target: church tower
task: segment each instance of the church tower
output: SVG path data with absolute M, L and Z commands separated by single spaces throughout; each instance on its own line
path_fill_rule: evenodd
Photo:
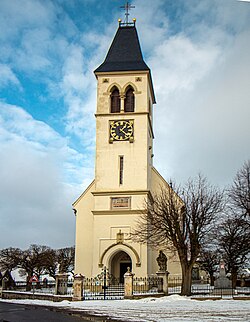
M 143 59 L 137 32 L 134 21 L 133 23 L 119 23 L 118 29 L 104 61 L 94 72 L 97 80 L 96 136 L 95 179 L 80 197 L 73 204 L 76 214 L 76 255 L 75 272 L 80 273 L 88 277 L 93 277 L 100 273 L 101 269 L 106 266 L 111 274 L 121 281 L 129 265 L 136 276 L 145 276 L 156 273 L 158 267 L 156 262 L 157 252 L 144 245 L 131 242 L 128 237 L 145 206 L 145 201 L 163 185 L 168 184 L 154 168 L 152 163 L 153 153 L 153 111 L 152 107 L 155 102 L 155 97 L 150 70 Z M 176 265 L 173 261 L 173 270 Z

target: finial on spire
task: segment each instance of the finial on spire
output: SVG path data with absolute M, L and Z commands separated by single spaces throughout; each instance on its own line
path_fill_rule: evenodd
M 122 24 L 121 19 L 118 20 L 119 24 L 119 26 L 123 25 L 126 26 L 135 25 L 135 23 L 136 19 L 134 17 L 133 22 L 129 22 L 129 10 L 131 10 L 131 9 L 136 7 L 134 6 L 133 6 L 128 2 L 126 2 L 124 6 L 119 7 L 125 10 L 125 22 L 123 23 Z

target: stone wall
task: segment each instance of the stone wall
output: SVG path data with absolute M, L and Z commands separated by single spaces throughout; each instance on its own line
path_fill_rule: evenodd
M 49 294 L 44 294 L 28 292 L 24 292 L 6 291 L 2 291 L 2 299 L 30 299 L 35 300 L 33 299 L 40 300 L 47 300 L 55 302 L 60 302 L 64 300 L 72 301 L 72 296 L 64 296 Z

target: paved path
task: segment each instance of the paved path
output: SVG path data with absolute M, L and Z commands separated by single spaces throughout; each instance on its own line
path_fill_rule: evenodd
M 43 321 L 50 322 L 75 322 L 94 321 L 105 322 L 106 320 L 105 318 L 91 317 L 87 317 L 77 312 L 72 312 L 64 310 L 56 310 L 53 308 L 49 308 L 30 305 L 17 304 L 7 303 L 0 302 L 0 322 L 45 322 Z

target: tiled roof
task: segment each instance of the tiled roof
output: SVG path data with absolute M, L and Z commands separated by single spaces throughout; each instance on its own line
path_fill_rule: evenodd
M 146 64 L 143 59 L 137 32 L 135 26 L 119 26 L 113 41 L 110 47 L 107 55 L 104 62 L 94 71 L 97 72 L 101 72 L 124 71 L 133 71 L 137 70 L 142 71 L 150 71 L 149 67 Z

